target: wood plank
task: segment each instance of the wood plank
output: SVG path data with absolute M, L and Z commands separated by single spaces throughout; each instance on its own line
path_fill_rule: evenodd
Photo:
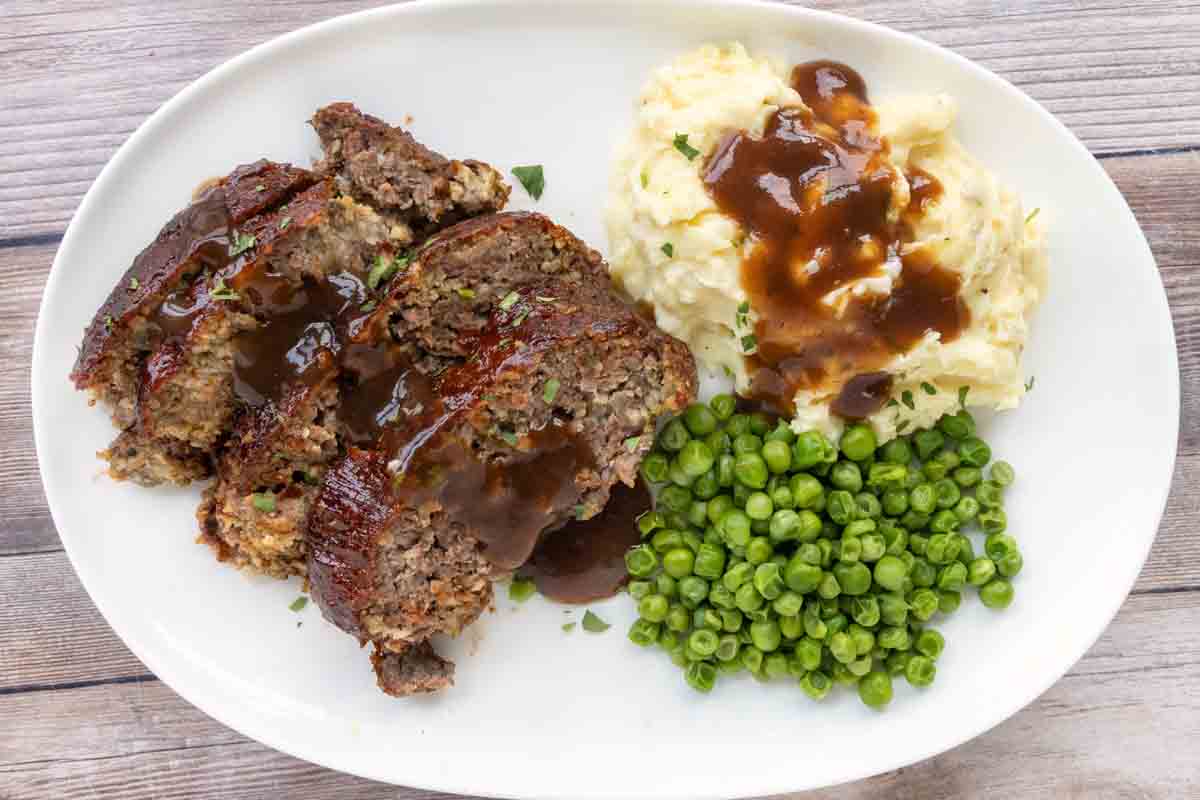
M 149 671 L 118 639 L 87 595 L 63 552 L 0 557 L 0 671 L 0 694 L 27 688 L 145 676 Z
M 1070 674 L 1027 709 L 980 738 L 921 764 L 834 790 L 792 795 L 792 800 L 852 800 L 879 797 L 1053 797 L 1185 797 L 1200 783 L 1200 750 L 1183 745 L 1200 737 L 1200 693 L 1179 691 L 1179 687 L 1200 683 L 1200 592 L 1169 596 L 1151 595 L 1130 599 L 1106 634 Z M 0 780 L 10 800 L 48 796 L 84 796 L 89 790 L 107 798 L 198 796 L 257 799 L 267 791 L 284 797 L 439 798 L 445 795 L 398 789 L 316 768 L 243 739 L 188 705 L 160 683 L 108 685 L 53 692 L 0 696 Z
M 21 0 L 6 4 L 7 31 L 0 38 L 0 107 L 5 113 L 0 132 L 0 238 L 62 231 L 82 196 L 102 166 L 141 121 L 186 84 L 232 56 L 274 36 L 333 15 L 379 5 L 369 0 L 312 3 L 288 1 L 265 4 L 165 4 L 149 0 L 103 3 Z M 858 1 L 822 0 L 813 5 L 893 26 L 945 45 L 1010 79 L 1053 111 L 1095 151 L 1108 152 L 1200 145 L 1200 7 L 1184 1 L 996 3 L 965 0 L 925 4 L 887 0 Z

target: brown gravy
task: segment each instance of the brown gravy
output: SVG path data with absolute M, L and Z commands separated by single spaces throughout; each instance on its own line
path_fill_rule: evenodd
M 591 519 L 572 521 L 562 528 L 545 536 L 537 545 L 531 557 L 519 571 L 520 576 L 533 579 L 540 593 L 553 600 L 566 603 L 584 603 L 613 596 L 628 580 L 624 559 L 626 551 L 640 542 L 640 534 L 634 518 L 651 507 L 650 493 L 640 480 L 633 489 L 620 483 L 613 487 L 609 501 L 601 513 Z
M 832 389 L 849 393 L 833 405 L 836 413 L 859 418 L 879 409 L 888 399 L 882 380 L 873 376 L 896 354 L 908 350 L 932 328 L 947 342 L 957 337 L 970 318 L 959 294 L 959 278 L 922 250 L 903 253 L 909 223 L 940 195 L 940 185 L 926 173 L 915 174 L 911 201 L 898 220 L 890 219 L 896 175 L 886 159 L 888 144 L 875 133 L 876 120 L 863 79 L 851 68 L 826 60 L 796 66 L 791 81 L 811 110 L 783 108 L 773 114 L 760 137 L 739 131 L 724 138 L 707 162 L 701 175 L 718 208 L 738 221 L 753 237 L 753 250 L 742 263 L 741 282 L 758 317 L 747 363 L 754 399 L 780 412 L 790 412 L 794 394 L 801 389 Z M 901 273 L 889 297 L 848 298 L 839 314 L 822 301 L 828 293 L 859 279 L 883 274 L 885 264 L 898 264 Z

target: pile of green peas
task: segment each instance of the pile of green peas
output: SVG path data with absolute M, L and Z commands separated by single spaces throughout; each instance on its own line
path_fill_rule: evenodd
M 656 490 L 655 508 L 637 519 L 643 542 L 627 552 L 628 588 L 640 615 L 627 634 L 636 645 L 661 647 L 683 671 L 687 683 L 701 692 L 711 691 L 720 673 L 748 672 L 760 681 L 791 677 L 813 699 L 823 699 L 836 683 L 855 686 L 864 704 L 881 710 L 893 699 L 892 678 L 902 676 L 915 687 L 933 683 L 945 639 L 930 623 L 957 610 L 967 586 L 975 587 L 985 607 L 1003 610 L 1014 600 L 1011 580 L 1023 567 L 1022 555 L 1008 529 L 1002 496 L 1016 476 L 1008 462 L 991 460 L 991 448 L 975 434 L 975 421 L 965 409 L 941 418 L 935 426 L 878 445 L 872 429 L 862 423 L 848 426 L 836 446 L 817 430 L 796 435 L 786 421 L 760 413 L 738 413 L 734 396 L 717 394 L 708 404 L 694 404 L 661 428 L 654 448 L 641 463 L 641 474 Z M 975 527 L 985 536 L 981 555 L 965 532 Z

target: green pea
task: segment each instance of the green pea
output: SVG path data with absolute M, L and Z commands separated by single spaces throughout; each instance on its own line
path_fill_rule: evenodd
M 1003 578 L 994 578 L 979 589 L 980 601 L 987 607 L 993 609 L 1003 609 L 1008 607 L 1013 600 L 1014 592 L 1011 582 Z
M 924 556 L 927 552 L 928 542 L 929 536 L 915 532 L 910 535 L 910 551 L 918 556 Z
M 891 678 L 886 671 L 877 670 L 869 672 L 861 678 L 858 684 L 858 690 L 859 696 L 863 703 L 872 709 L 883 709 L 892 701 L 893 693 Z
M 857 462 L 863 460 L 874 454 L 876 446 L 876 436 L 870 427 L 862 424 L 856 424 L 847 427 L 840 440 L 840 448 L 845 457 Z
M 1023 557 L 1019 551 L 1014 551 L 1004 556 L 996 562 L 997 571 L 1005 578 L 1010 578 L 1015 576 L 1020 572 L 1023 567 Z
M 881 447 L 879 451 L 879 458 L 885 462 L 907 466 L 912 460 L 912 451 L 907 440 L 903 438 L 897 438 L 888 442 Z
M 860 491 L 863 485 L 862 475 L 858 465 L 850 461 L 839 461 L 832 468 L 830 474 L 830 481 L 836 488 L 845 490 L 852 493 Z
M 914 649 L 921 655 L 933 660 L 938 659 L 943 651 L 945 646 L 945 639 L 941 633 L 931 628 L 926 628 L 917 636 L 914 645 Z
M 1011 465 L 1007 461 L 999 460 L 992 464 L 989 471 L 989 476 L 991 480 L 1001 487 L 1006 487 L 1012 484 L 1015 479 L 1015 471 Z
M 936 507 L 937 501 L 937 497 L 936 490 L 932 484 L 928 483 L 922 483 L 911 490 L 909 494 L 909 504 L 912 510 L 920 514 L 931 514 Z
M 880 612 L 880 621 L 889 626 L 904 626 L 907 622 L 909 607 L 902 594 L 889 592 L 876 596 Z
M 750 419 L 748 414 L 734 413 L 728 420 L 725 427 L 730 436 L 735 438 L 740 435 L 750 433 Z
M 860 562 L 847 563 L 841 561 L 833 567 L 833 577 L 835 577 L 841 593 L 853 596 L 863 594 L 869 589 L 872 578 L 871 570 L 865 565 Z
M 652 623 L 660 623 L 666 619 L 670 606 L 669 599 L 659 594 L 651 594 L 642 598 L 638 605 L 639 615 L 644 619 Z
M 640 600 L 654 591 L 654 585 L 651 581 L 645 580 L 631 580 L 626 588 L 629 594 L 636 600 Z
M 908 651 L 893 651 L 888 654 L 885 663 L 885 667 L 889 674 L 893 676 L 897 676 L 904 675 L 905 669 L 909 661 L 914 655 Z
M 744 613 L 750 613 L 758 610 L 762 608 L 764 601 L 763 597 L 756 588 L 752 580 L 740 586 L 735 592 L 735 603 L 738 609 Z
M 902 465 L 883 462 L 877 462 L 870 465 L 867 469 L 867 484 L 876 491 L 903 489 L 909 473 L 908 468 Z
M 859 516 L 871 519 L 879 519 L 882 515 L 882 505 L 878 497 L 869 492 L 864 491 L 859 493 L 854 497 L 858 508 Z
M 856 623 L 866 628 L 872 628 L 879 623 L 881 616 L 881 607 L 876 595 L 867 594 L 850 597 L 849 612 Z
M 935 482 L 945 477 L 948 473 L 947 467 L 942 463 L 936 460 L 931 460 L 922 465 L 921 470 L 927 481 L 931 482 Z
M 743 485 L 752 489 L 763 489 L 768 481 L 768 469 L 761 455 L 757 452 L 745 452 L 736 456 L 734 467 L 735 478 Z
M 774 652 L 779 646 L 782 638 L 778 623 L 772 620 L 762 622 L 755 622 L 750 625 L 750 632 L 754 646 L 765 653 Z
M 833 684 L 829 677 L 819 670 L 812 670 L 807 673 L 800 679 L 799 683 L 801 688 L 807 696 L 814 700 L 820 700 L 827 696 L 832 688 Z
M 956 484 L 963 488 L 969 488 L 979 484 L 982 478 L 982 473 L 979 468 L 971 466 L 960 466 L 953 471 L 952 478 Z
M 715 468 L 711 468 L 705 473 L 696 479 L 691 488 L 694 497 L 702 501 L 706 501 L 718 495 L 721 489 Z
M 877 533 L 866 533 L 859 537 L 862 544 L 862 550 L 860 558 L 862 561 L 869 564 L 877 562 L 884 554 L 886 550 L 886 544 L 883 536 Z
M 680 579 L 678 583 L 678 590 L 681 602 L 685 608 L 696 609 L 708 597 L 709 587 L 707 581 L 697 576 L 692 575 Z
M 843 664 L 847 664 L 855 660 L 859 656 L 853 641 L 848 633 L 839 631 L 830 635 L 827 640 L 827 645 L 831 653 L 836 660 Z
M 768 562 L 756 566 L 753 582 L 753 586 L 762 597 L 767 600 L 773 600 L 779 597 L 784 590 L 785 586 L 783 571 L 776 562 Z
M 957 591 L 938 590 L 938 607 L 941 612 L 948 615 L 953 613 L 961 606 L 961 593 Z
M 968 571 L 966 566 L 958 561 L 956 561 L 942 568 L 938 575 L 937 586 L 940 590 L 958 592 L 966 585 Z
M 907 658 L 903 672 L 907 681 L 913 686 L 919 688 L 927 687 L 933 683 L 936 675 L 936 666 L 932 660 L 924 656 L 916 655 Z
M 877 640 L 884 648 L 891 650 L 908 650 L 911 645 L 908 629 L 902 626 L 886 626 L 880 630 Z
M 707 523 L 707 505 L 706 501 L 701 499 L 692 501 L 684 516 L 690 528 L 703 529 Z
M 721 421 L 727 421 L 733 416 L 737 402 L 735 397 L 730 394 L 717 394 L 710 399 L 709 405 L 714 415 Z
M 658 437 L 658 446 L 669 452 L 679 452 L 691 438 L 687 428 L 680 419 L 677 417 L 670 420 L 663 428 Z
M 989 446 L 979 438 L 973 436 L 969 436 L 959 443 L 958 453 L 963 463 L 969 466 L 982 467 L 987 464 L 991 457 L 991 451 Z
M 796 507 L 804 509 L 811 509 L 817 498 L 823 496 L 824 489 L 820 481 L 808 474 L 801 473 L 793 476 L 788 483 Z
M 915 559 L 909 574 L 914 586 L 924 588 L 932 587 L 936 583 L 937 569 L 927 560 L 919 557 Z
M 954 512 L 962 525 L 976 518 L 980 510 L 980 504 L 975 498 L 964 495 L 954 507 Z
M 750 564 L 756 567 L 769 561 L 773 554 L 773 548 L 769 540 L 764 537 L 753 537 L 746 547 L 746 561 Z
M 909 497 L 907 492 L 902 489 L 891 489 L 884 492 L 881 502 L 881 509 L 883 514 L 890 517 L 897 517 L 901 516 L 908 510 L 909 504 Z
M 701 628 L 692 632 L 688 638 L 688 646 L 694 651 L 706 657 L 714 654 L 719 644 L 719 637 L 715 632 L 706 628 Z
M 841 490 L 836 490 L 829 493 L 827 500 L 826 511 L 832 522 L 838 525 L 845 525 L 857 518 L 858 508 L 853 496 L 849 491 Z
M 947 564 L 955 560 L 958 552 L 958 544 L 956 540 L 946 533 L 936 533 L 930 536 L 926 551 L 926 557 L 932 564 L 939 565 Z
M 997 533 L 988 536 L 985 541 L 984 551 L 987 556 L 994 561 L 998 561 L 1011 553 L 1017 552 L 1018 548 L 1017 542 L 1013 537 L 1003 533 Z
M 780 419 L 774 428 L 763 437 L 767 441 L 781 441 L 789 445 L 796 440 L 796 435 L 789 424 L 785 420 Z
M 697 439 L 692 439 L 686 443 L 677 456 L 680 469 L 693 480 L 706 473 L 715 464 L 715 455 L 705 442 Z
M 947 510 L 941 510 L 934 514 L 930 521 L 929 526 L 930 531 L 936 533 L 948 534 L 956 531 L 959 525 L 959 519 L 953 511 Z
M 781 593 L 772 603 L 772 608 L 780 617 L 797 617 L 802 609 L 803 603 L 802 595 L 790 590 Z
M 790 559 L 783 572 L 783 577 L 788 588 L 802 595 L 815 591 L 821 580 L 823 573 L 819 566 L 804 561 L 797 555 Z
M 718 545 L 704 543 L 700 547 L 694 558 L 694 570 L 696 575 L 702 578 L 714 581 L 722 577 L 725 566 L 726 556 L 724 548 Z
M 728 545 L 745 547 L 750 539 L 750 517 L 742 510 L 735 508 L 724 513 L 716 527 Z
M 928 429 L 919 431 L 913 435 L 913 442 L 916 448 L 918 458 L 923 461 L 928 459 L 943 446 L 945 439 L 941 432 L 935 429 Z
M 779 544 L 797 539 L 800 533 L 801 523 L 800 515 L 794 511 L 786 509 L 782 509 L 774 512 L 770 520 L 769 533 L 770 541 L 774 544 Z
M 779 440 L 772 440 L 765 443 L 762 448 L 761 455 L 770 473 L 778 475 L 786 473 L 791 466 L 791 452 L 787 443 Z
M 786 485 L 780 485 L 775 488 L 769 493 L 773 504 L 776 509 L 786 509 L 790 510 L 796 507 L 790 487 Z
M 808 470 L 822 462 L 829 445 L 827 441 L 819 431 L 808 431 L 799 435 L 792 445 L 792 468 L 796 470 Z
M 649 577 L 658 568 L 658 559 L 653 550 L 645 545 L 640 545 L 629 550 L 625 555 L 626 568 L 630 575 L 637 577 Z
M 728 589 L 721 583 L 717 581 L 711 581 L 708 596 L 708 602 L 720 611 L 727 610 L 736 609 L 736 605 L 734 593 Z
M 968 568 L 968 583 L 977 587 L 981 587 L 989 581 L 995 576 L 997 570 L 995 564 L 990 558 L 984 557 L 980 557 L 973 560 Z
M 735 456 L 747 453 L 759 453 L 762 447 L 762 439 L 750 433 L 743 433 L 734 438 L 732 444 L 732 451 Z
M 718 456 L 715 467 L 718 483 L 722 488 L 729 488 L 733 486 L 735 482 L 734 467 L 736 460 L 731 453 L 725 452 Z
M 937 424 L 938 430 L 951 439 L 961 440 L 971 436 L 975 429 L 975 422 L 973 417 L 964 409 L 953 415 L 947 415 L 942 417 Z
M 666 482 L 668 475 L 669 461 L 666 455 L 660 452 L 652 452 L 643 459 L 641 466 L 641 472 L 643 477 L 648 483 L 655 484 Z
M 961 498 L 961 492 L 957 484 L 953 480 L 946 478 L 937 481 L 933 484 L 936 498 L 936 504 L 939 509 L 952 509 Z
M 939 598 L 936 592 L 928 588 L 917 588 L 907 599 L 911 615 L 921 621 L 928 621 L 938 609 L 939 603 Z
M 898 557 L 891 555 L 885 555 L 875 563 L 873 574 L 875 582 L 887 591 L 900 591 L 907 573 L 904 563 Z
M 669 485 L 660 490 L 657 500 L 658 504 L 671 511 L 682 514 L 686 512 L 690 507 L 692 502 L 692 495 L 688 490 L 677 486 Z
M 951 536 L 957 544 L 957 552 L 956 559 L 966 567 L 975 559 L 974 549 L 970 539 L 961 533 L 956 533 Z
M 698 629 L 705 629 L 717 632 L 722 631 L 722 621 L 719 612 L 711 608 L 701 607 L 694 610 L 693 615 L 693 628 Z
M 763 492 L 753 492 L 747 499 L 745 507 L 745 513 L 753 520 L 769 520 L 774 511 L 773 503 L 768 495 Z
M 1005 531 L 1007 527 L 1007 518 L 1005 512 L 1001 509 L 985 509 L 979 513 L 977 519 L 980 526 L 985 533 L 992 534 L 1001 533 Z
M 718 427 L 718 419 L 710 407 L 704 404 L 694 403 L 683 412 L 683 420 L 689 432 L 694 436 L 701 437 L 713 432 Z
M 742 647 L 740 656 L 743 666 L 752 673 L 758 673 L 761 669 L 764 656 L 763 651 L 751 644 Z M 750 636 L 748 627 L 746 636 Z
M 663 558 L 663 571 L 672 578 L 679 579 L 691 574 L 695 558 L 694 553 L 685 547 L 681 546 L 666 552 Z
M 834 544 L 840 548 L 837 556 L 840 561 L 846 563 L 854 563 L 861 560 L 862 549 L 861 540 L 857 537 L 851 536 L 840 540 L 840 541 Z
M 986 509 L 999 509 L 1003 504 L 1003 489 L 998 483 L 988 480 L 981 483 L 976 490 L 975 496 L 980 505 Z
M 818 595 L 823 598 L 829 599 L 836 598 L 841 592 L 840 584 L 833 572 L 824 572 L 816 590 Z M 841 565 L 834 565 L 834 569 Z
M 685 632 L 690 626 L 690 616 L 685 608 L 681 605 L 673 604 L 669 610 L 665 621 L 668 629 L 677 632 Z
M 630 640 L 639 646 L 646 647 L 656 643 L 660 635 L 660 625 L 645 618 L 642 618 L 635 621 L 629 630 L 627 635 Z
M 767 433 L 772 427 L 768 416 L 762 412 L 755 412 L 750 415 L 750 424 L 751 432 L 761 437 Z
M 728 511 L 734 508 L 733 500 L 729 495 L 721 494 L 707 501 L 706 510 L 706 516 L 708 521 L 714 525 L 716 525 L 724 514 Z

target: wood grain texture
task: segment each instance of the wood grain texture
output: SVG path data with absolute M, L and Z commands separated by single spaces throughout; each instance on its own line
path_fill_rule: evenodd
M 99 170 L 139 123 L 183 86 L 229 58 L 276 35 L 337 14 L 381 4 L 351 0 L 317 3 L 283 1 L 270 3 L 122 1 L 102 3 L 49 0 L 12 0 L 5 5 L 6 30 L 0 41 L 0 239 L 60 233 Z M 1097 153 L 1200 146 L 1200 5 L 1164 0 L 1133 2 L 916 2 L 822 0 L 811 5 L 890 25 L 944 45 L 1006 77 L 1054 112 Z
M 1189 797 L 1200 788 L 1200 749 L 1186 745 L 1200 738 L 1200 692 L 1179 692 L 1178 686 L 1200 684 L 1200 592 L 1181 597 L 1156 595 L 1135 598 L 1127 603 L 1108 631 L 1071 673 L 1031 706 L 980 738 L 921 764 L 837 789 L 788 796 L 794 800 L 854 800 L 874 798 L 1022 797 L 1141 798 Z M 0 696 L 0 794 L 9 800 L 55 796 L 85 796 L 91 790 L 106 798 L 185 797 L 199 785 L 209 797 L 257 799 L 269 791 L 290 798 L 345 797 L 414 800 L 446 796 L 378 784 L 319 769 L 248 741 L 183 703 L 163 684 L 152 682 L 93 686 L 53 692 Z
M 225 0 L 8 0 L 0 6 L 0 721 L 0 798 L 317 798 L 449 800 L 446 795 L 387 786 L 320 769 L 249 741 L 198 712 L 153 677 L 116 637 L 87 597 L 61 549 L 41 491 L 32 439 L 28 380 L 34 322 L 48 267 L 67 222 L 99 170 L 137 125 L 183 86 L 235 54 L 279 34 L 335 15 L 381 4 L 362 0 L 274 0 L 251 4 Z M 1200 227 L 1200 5 L 1187 0 L 814 0 L 810 5 L 893 26 L 949 47 L 1010 79 L 1057 115 L 1097 154 L 1127 198 L 1150 240 L 1168 294 L 1178 341 L 1182 388 L 1181 448 L 1171 497 L 1154 549 L 1131 597 L 1105 635 L 1073 671 L 1030 707 L 971 743 L 918 765 L 834 790 L 790 796 L 791 800 L 975 797 L 1200 798 L 1200 633 Z

